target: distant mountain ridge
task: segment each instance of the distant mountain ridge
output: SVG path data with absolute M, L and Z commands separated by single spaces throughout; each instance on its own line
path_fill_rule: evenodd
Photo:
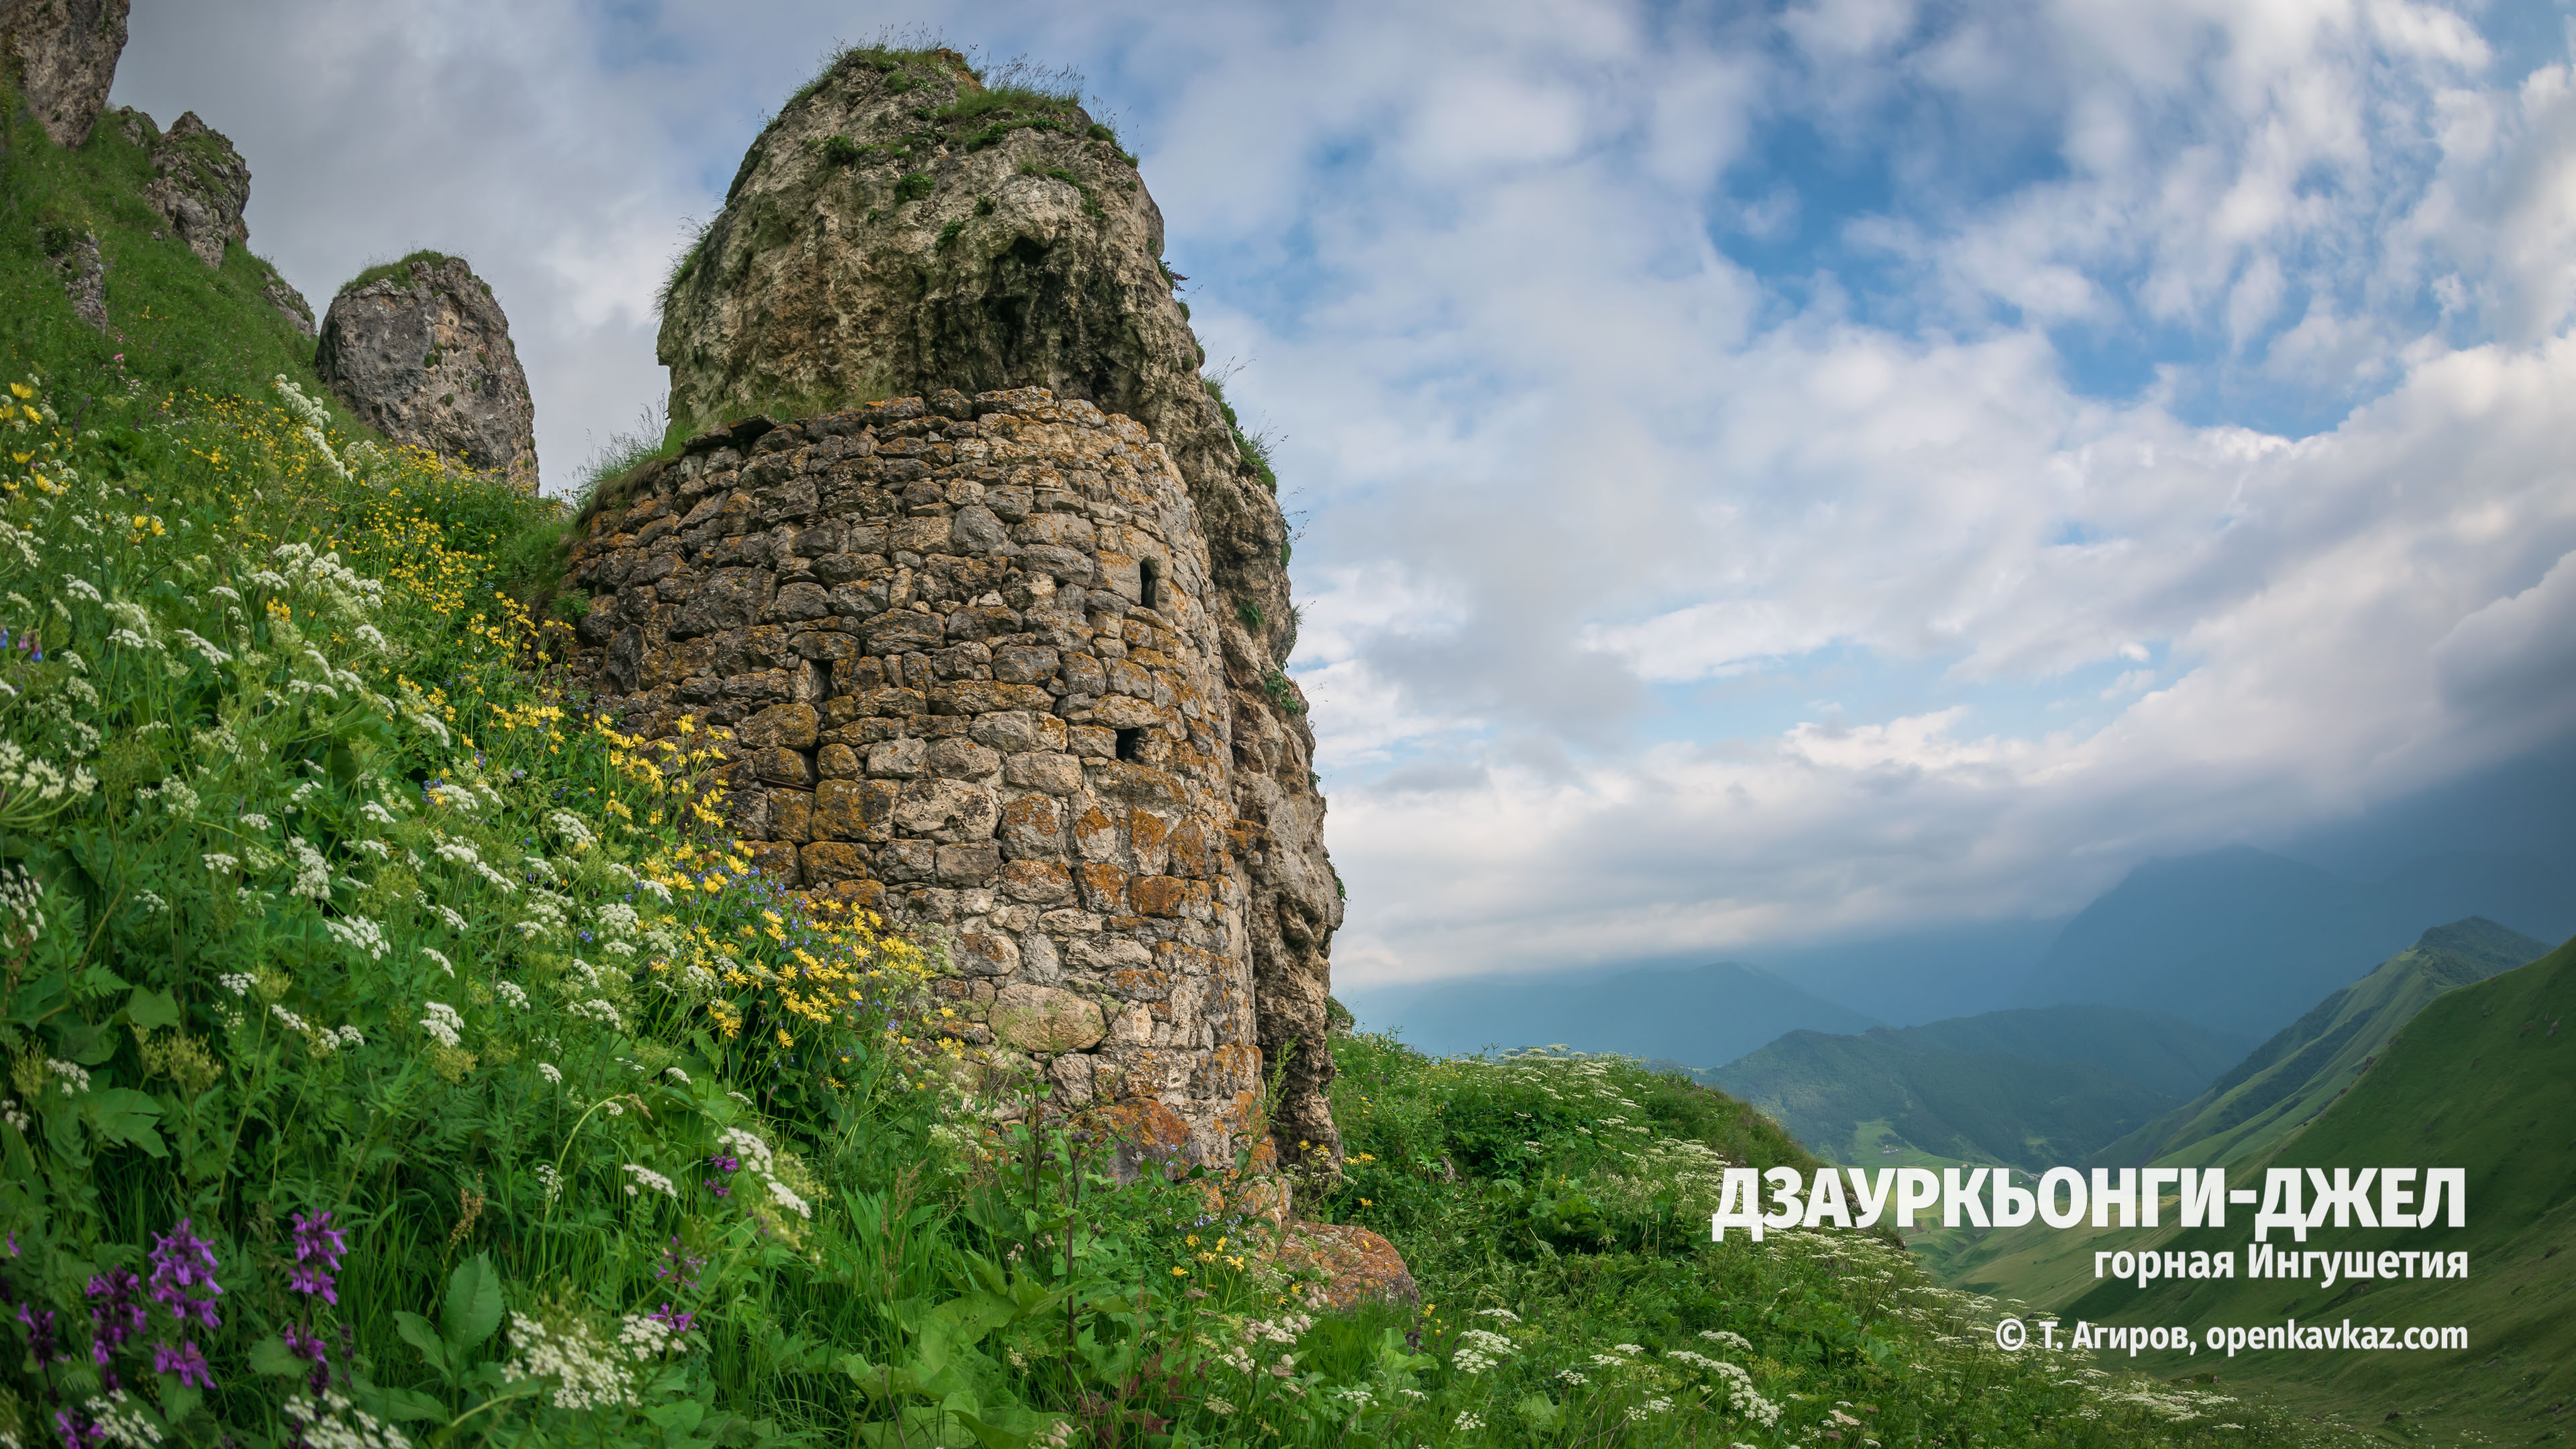
M 2478 916 L 2426 930 L 2413 946 L 2386 961 L 2360 980 L 2332 994 L 2218 1078 L 2197 1098 L 2104 1148 L 2093 1160 L 2108 1167 L 2154 1163 L 2197 1166 L 2245 1160 L 2319 1112 L 2358 1079 L 2377 1053 L 2434 997 L 2538 959 L 2550 950 L 2545 943 Z
M 2240 1056 L 2248 1042 L 2167 1014 L 2108 1006 L 2082 1005 L 2005 1011 L 1905 1028 L 1877 1028 L 1856 1035 L 1793 1032 L 1728 1065 L 1696 1075 L 1776 1116 L 1808 1149 L 1829 1160 L 1875 1165 L 1890 1157 L 1997 1163 L 2042 1169 L 2085 1156 L 2158 1116 Z
M 2030 973 L 2019 995 L 2023 1003 L 2095 1002 L 2171 1012 L 2208 1026 L 2258 1037 L 2282 1028 L 2313 1004 L 2400 951 L 2430 923 L 2480 915 L 2551 933 L 2576 929 L 2576 891 L 2565 872 L 2534 856 L 2457 853 L 2421 859 L 2375 882 L 2361 882 L 2249 846 L 2145 863 L 2070 920 Z
M 1799 1028 L 1852 1033 L 1877 1025 L 1870 1017 L 1814 995 L 1759 967 L 1734 961 L 1687 968 L 1647 968 L 1584 978 L 1471 978 L 1345 994 L 1342 999 L 1368 1030 L 1394 1030 L 1416 1048 L 1438 1055 L 1559 1043 L 1581 1050 L 1700 1064 L 1731 1060 Z

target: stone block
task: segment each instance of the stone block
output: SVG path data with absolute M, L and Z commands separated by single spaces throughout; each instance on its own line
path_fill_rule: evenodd
M 816 758 L 817 773 L 822 779 L 855 779 L 864 774 L 858 754 L 847 744 L 834 743 L 821 746 Z
M 1126 871 L 1115 865 L 1102 862 L 1087 862 L 1074 869 L 1083 904 L 1090 910 L 1107 914 L 1123 915 L 1128 912 L 1127 886 L 1129 877 Z
M 905 835 L 923 837 L 944 843 L 966 843 L 990 839 L 999 821 L 1000 809 L 997 795 L 991 787 L 954 780 L 935 779 L 905 782 L 893 810 L 894 827 Z
M 1001 850 L 999 844 L 990 840 L 976 843 L 941 845 L 935 851 L 935 878 L 940 884 L 960 887 L 984 885 L 996 879 L 1001 867 Z
M 889 838 L 899 789 L 892 782 L 837 779 L 819 782 L 813 794 L 812 834 L 825 839 L 860 841 L 883 841 Z
M 954 961 L 960 971 L 973 976 L 997 977 L 1011 975 L 1021 963 L 1018 945 L 1007 935 L 985 924 L 969 926 L 958 934 Z
M 977 716 L 969 727 L 968 738 L 1007 755 L 1043 748 L 1035 720 L 1047 717 L 1024 711 L 1000 711 Z
M 1074 756 L 1085 759 L 1102 759 L 1115 757 L 1115 734 L 1112 730 L 1090 725 L 1074 725 L 1069 728 L 1068 752 Z
M 828 594 L 822 585 L 811 582 L 794 582 L 781 587 L 762 616 L 765 621 L 774 623 L 804 621 L 828 617 L 835 612 Z
M 1129 883 L 1129 895 L 1138 914 L 1150 917 L 1174 918 L 1183 915 L 1194 898 L 1193 888 L 1203 892 L 1204 885 L 1168 876 L 1138 876 Z
M 859 847 L 844 842 L 820 841 L 801 846 L 799 856 L 804 881 L 810 885 L 827 885 L 832 883 L 867 879 L 870 872 L 868 857 Z
M 770 834 L 773 839 L 794 843 L 802 843 L 812 838 L 812 798 L 809 793 L 791 790 L 772 791 L 770 818 Z
M 791 887 L 800 885 L 799 850 L 794 843 L 783 841 L 746 841 L 746 848 L 756 869 L 781 884 Z
M 1029 1052 L 1050 1053 L 1081 1051 L 1098 1044 L 1107 1032 L 1105 1017 L 1099 1005 L 1062 988 L 1013 983 L 1002 988 L 989 1010 L 988 1023 L 999 1040 Z
M 765 781 L 801 790 L 812 788 L 816 779 L 813 763 L 803 751 L 785 748 L 767 748 L 756 751 L 754 765 L 759 777 Z
M 1047 753 L 1029 753 L 1009 756 L 1004 763 L 1004 779 L 1006 784 L 1059 796 L 1071 796 L 1081 789 L 1083 782 L 1082 768 L 1078 760 L 1067 754 Z
M 1000 774 L 1001 757 L 995 750 L 974 742 L 969 738 L 940 739 L 927 750 L 926 763 L 931 773 L 941 778 L 984 781 L 996 779 Z
M 930 708 L 938 714 L 976 716 L 994 712 L 1018 710 L 1050 712 L 1055 704 L 1054 697 L 1046 690 L 1034 685 L 1004 683 L 993 680 L 960 679 L 930 690 Z
M 1000 891 L 1010 899 L 1038 904 L 1048 904 L 1064 900 L 1073 894 L 1074 884 L 1070 869 L 1056 861 L 1012 860 L 1002 867 L 999 877 Z
M 998 833 L 1002 849 L 1015 860 L 1062 860 L 1064 852 L 1062 809 L 1055 797 L 1042 793 L 1032 792 L 1014 797 L 1004 807 Z
M 1053 648 L 1041 645 L 1005 645 L 994 649 L 992 667 L 996 681 L 1029 685 L 1043 685 L 1057 675 L 1060 664 L 1058 652 Z
M 1083 860 L 1093 862 L 1115 862 L 1124 857 L 1124 842 L 1120 835 L 1118 818 L 1095 804 L 1088 804 L 1075 814 L 1072 823 L 1074 848 Z
M 897 840 L 886 845 L 879 851 L 876 861 L 876 874 L 886 882 L 900 884 L 926 881 L 932 878 L 935 870 L 935 847 L 931 842 L 918 840 Z
M 871 747 L 866 758 L 866 773 L 872 777 L 905 780 L 922 778 L 928 774 L 927 758 L 930 746 L 928 741 L 916 738 L 900 738 L 883 741 Z
M 945 642 L 945 622 L 936 615 L 904 609 L 888 611 L 868 621 L 860 632 L 870 653 L 884 656 L 941 647 Z

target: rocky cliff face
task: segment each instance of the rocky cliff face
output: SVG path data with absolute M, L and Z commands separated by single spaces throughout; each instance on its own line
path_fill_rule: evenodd
M 415 445 L 480 470 L 503 472 L 521 490 L 534 493 L 538 482 L 531 396 L 500 307 L 485 284 L 460 257 L 414 257 L 382 276 L 363 274 L 335 296 L 323 321 L 314 365 L 323 382 L 358 416 L 396 442 Z
M 221 267 L 227 244 L 247 245 L 248 231 L 244 218 L 252 179 L 246 163 L 227 138 L 211 129 L 191 110 L 149 145 L 155 177 L 146 189 L 146 199 L 170 221 L 175 232 L 208 267 Z
M 1206 550 L 1215 667 L 1230 761 L 1228 838 L 1246 879 L 1243 927 L 1261 1048 L 1272 1068 L 1286 1062 L 1272 1123 L 1282 1154 L 1330 1168 L 1340 1151 L 1323 1092 L 1332 1068 L 1324 1047 L 1329 944 L 1343 908 L 1325 848 L 1303 699 L 1278 667 L 1294 645 L 1283 518 L 1197 376 L 1204 360 L 1162 267 L 1163 220 L 1128 156 L 1077 107 L 1024 93 L 989 93 L 950 52 L 848 54 L 789 103 L 747 154 L 720 214 L 672 282 L 658 349 L 671 374 L 671 415 L 706 422 L 753 413 L 792 417 L 874 398 L 1035 388 L 1138 422 L 1170 460 L 1192 506 L 1191 532 Z
M 0 0 L 0 63 L 13 73 L 7 78 L 56 145 L 74 149 L 85 143 L 106 101 L 126 37 L 130 0 Z

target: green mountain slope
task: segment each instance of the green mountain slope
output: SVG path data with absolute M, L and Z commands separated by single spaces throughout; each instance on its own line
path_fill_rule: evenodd
M 1871 1165 L 1919 1161 L 2006 1163 L 2039 1169 L 2075 1159 L 2131 1131 L 2198 1087 L 2243 1045 L 2240 1041 L 2170 1016 L 2115 1007 L 2084 1006 L 2012 1011 L 1845 1036 L 1796 1031 L 1725 1067 L 1698 1075 L 1776 1115 L 1809 1148 L 1828 1158 Z
M 2374 1054 L 2433 998 L 2460 986 L 2485 979 L 2546 954 L 2548 945 L 2483 918 L 2473 917 L 2426 931 L 2413 947 L 2393 957 L 2359 981 L 2331 995 L 2211 1084 L 2200 1096 L 2105 1148 L 2093 1160 L 2102 1165 L 2208 1165 L 2246 1160 L 2311 1118 L 2359 1078 Z
M 2425 1006 L 2350 1088 L 2305 1129 L 2287 1136 L 2268 1157 L 2231 1168 L 2233 1183 L 2258 1182 L 2265 1167 L 2455 1166 L 2466 1171 L 2466 1219 L 2460 1228 L 2315 1228 L 2301 1251 L 2465 1250 L 2471 1271 L 2467 1279 L 2247 1280 L 2184 1281 L 2148 1289 L 2104 1282 L 2066 1306 L 2067 1316 L 2122 1324 L 2257 1325 L 2295 1317 L 2306 1323 L 2468 1327 L 2465 1351 L 2254 1352 L 2214 1364 L 2209 1355 L 2143 1354 L 2134 1363 L 2168 1373 L 2220 1371 L 2345 1408 L 2388 1437 L 2419 1443 L 2421 1433 L 2488 1435 L 2484 1442 L 2524 1443 L 2563 1436 L 2562 1409 L 2576 1394 L 2576 1107 L 2576 941 L 2538 961 L 2445 993 Z M 2252 1238 L 2250 1213 L 2233 1208 L 2226 1227 L 2180 1231 L 2161 1248 L 2240 1252 Z

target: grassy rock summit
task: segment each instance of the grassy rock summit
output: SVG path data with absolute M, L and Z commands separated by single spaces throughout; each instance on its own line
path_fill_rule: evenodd
M 341 288 L 324 316 L 314 367 L 334 396 L 387 437 L 480 470 L 501 473 L 523 492 L 535 493 L 539 475 L 533 432 L 534 404 L 501 308 L 488 285 L 460 258 L 417 252 L 396 263 L 366 269 Z
M 1332 1067 L 1324 1042 L 1330 941 L 1342 918 L 1342 892 L 1326 852 L 1303 697 L 1280 668 L 1295 644 L 1286 526 L 1259 452 L 1244 447 L 1199 373 L 1204 360 L 1162 261 L 1163 217 L 1115 136 L 1081 109 L 1061 79 L 1021 73 L 985 84 L 955 51 L 875 48 L 846 51 L 787 103 L 746 154 L 720 213 L 675 270 L 666 291 L 658 353 L 671 372 L 670 414 L 679 433 L 747 414 L 806 417 L 865 400 L 1032 388 L 1140 423 L 1185 486 L 1209 568 L 1208 624 L 1220 663 L 1222 736 L 1232 755 L 1232 849 L 1250 892 L 1239 917 L 1254 976 L 1261 1049 L 1284 1073 L 1274 1120 L 1288 1152 L 1331 1160 L 1337 1138 L 1325 1095 Z

